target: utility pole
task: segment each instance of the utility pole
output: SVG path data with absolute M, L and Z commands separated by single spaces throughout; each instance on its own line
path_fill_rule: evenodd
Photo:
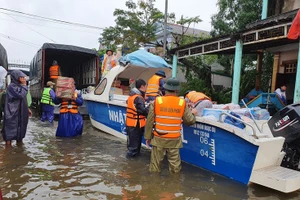
M 168 6 L 168 0 L 165 0 L 165 9 L 164 24 L 164 31 L 163 46 L 163 57 L 165 57 L 166 49 L 167 33 L 167 22 Z

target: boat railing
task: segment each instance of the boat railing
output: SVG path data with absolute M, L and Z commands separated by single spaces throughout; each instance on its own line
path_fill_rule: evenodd
M 226 112 L 222 113 L 221 113 L 219 117 L 219 122 L 222 122 L 223 124 L 222 117 L 224 115 L 226 115 L 233 118 L 234 119 L 248 126 L 252 129 L 252 136 L 254 136 L 257 140 L 258 138 L 258 136 L 257 136 L 255 128 L 249 123 L 244 121 L 241 119 L 234 116 L 229 113 L 224 113 Z

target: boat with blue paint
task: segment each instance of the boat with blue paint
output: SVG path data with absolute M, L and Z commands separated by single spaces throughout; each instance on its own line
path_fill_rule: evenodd
M 183 126 L 182 131 L 182 135 L 183 147 L 180 152 L 183 161 L 229 178 L 244 184 L 254 183 L 280 191 L 287 193 L 295 191 L 300 188 L 300 173 L 297 171 L 279 166 L 285 154 L 282 149 L 285 139 L 284 137 L 273 137 L 272 133 L 267 123 L 267 120 L 260 120 L 256 123 L 243 121 L 247 128 L 242 129 L 223 122 L 225 116 L 235 117 L 226 112 L 219 113 L 219 121 L 215 121 L 204 117 L 197 117 L 196 123 L 192 126 Z M 172 68 L 161 58 L 142 50 L 138 50 L 120 59 L 120 64 L 113 68 L 100 82 L 93 92 L 88 94 L 84 97 L 92 125 L 96 128 L 110 134 L 120 138 L 126 139 L 126 101 L 128 97 L 120 88 L 113 87 L 117 79 L 126 82 L 130 79 L 137 79 L 141 78 L 147 81 L 158 70 L 165 70 L 167 77 L 172 75 Z

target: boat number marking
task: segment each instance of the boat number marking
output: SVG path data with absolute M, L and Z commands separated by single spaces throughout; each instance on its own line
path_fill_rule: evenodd
M 192 127 L 194 127 L 193 134 L 199 136 L 200 147 L 200 151 L 199 152 L 202 157 L 205 157 L 211 160 L 211 164 L 215 166 L 216 164 L 216 154 L 215 143 L 215 139 L 211 138 L 212 137 L 211 133 L 215 133 L 216 132 L 216 128 L 214 127 L 202 124 L 197 124 Z

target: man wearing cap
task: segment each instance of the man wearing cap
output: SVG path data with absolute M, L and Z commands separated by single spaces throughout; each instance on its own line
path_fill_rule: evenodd
M 105 76 L 111 69 L 115 67 L 117 62 L 116 63 L 116 59 L 114 55 L 113 54 L 113 50 L 109 49 L 106 52 L 106 56 L 103 61 L 102 66 L 102 76 Z
M 146 144 L 149 148 L 150 140 L 152 145 L 151 158 L 149 170 L 151 172 L 161 172 L 161 165 L 165 155 L 167 154 L 167 157 L 169 165 L 169 171 L 175 173 L 180 172 L 181 168 L 181 161 L 180 157 L 179 150 L 182 146 L 181 132 L 182 130 L 182 123 L 186 125 L 190 125 L 194 124 L 196 120 L 195 116 L 196 110 L 190 110 L 184 99 L 178 97 L 178 92 L 180 88 L 180 82 L 175 78 L 169 78 L 163 86 L 166 91 L 165 96 L 156 98 L 153 103 L 150 104 L 150 106 L 145 129 L 145 133 L 144 137 L 146 140 Z
M 54 105 L 53 100 L 54 100 L 56 96 L 54 90 L 53 91 L 53 86 L 56 84 L 48 80 L 47 85 L 46 89 L 45 87 L 42 96 L 41 102 L 42 106 L 42 116 L 41 121 L 44 122 L 47 120 L 49 121 L 51 125 L 53 125 L 54 115 Z
M 163 96 L 165 95 L 165 91 L 163 87 L 164 83 L 164 78 L 166 78 L 165 72 L 163 70 L 159 70 L 149 79 L 147 87 L 146 96 L 147 102 L 153 101 L 158 96 Z

